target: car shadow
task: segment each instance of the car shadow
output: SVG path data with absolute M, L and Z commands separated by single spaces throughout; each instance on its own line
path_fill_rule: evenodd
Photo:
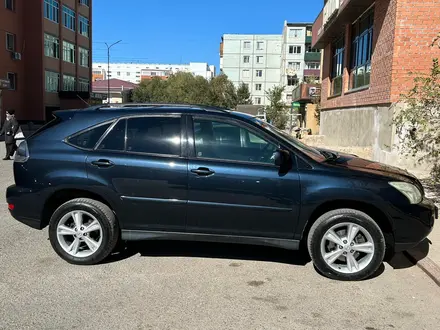
M 164 241 L 150 241 L 128 242 L 119 246 L 103 263 L 108 263 L 117 262 L 131 257 L 138 254 L 145 257 L 188 257 L 237 260 L 247 260 L 280 263 L 305 266 L 311 260 L 308 254 L 302 250 L 296 251 L 292 251 L 279 248 L 271 247 L 249 245 L 201 242 L 171 241 L 162 240 Z
M 387 261 L 390 266 L 394 269 L 404 269 L 412 267 L 416 265 L 420 260 L 424 259 L 428 255 L 430 247 L 431 241 L 427 238 L 420 243 L 409 251 L 402 252 L 400 253 L 396 253 Z

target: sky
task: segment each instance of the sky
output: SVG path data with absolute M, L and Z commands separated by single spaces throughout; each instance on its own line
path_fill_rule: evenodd
M 205 62 L 215 65 L 219 71 L 219 46 L 222 34 L 281 34 L 285 19 L 289 22 L 313 22 L 322 8 L 324 0 L 289 1 L 271 0 L 228 0 L 218 1 L 208 0 L 204 1 L 200 0 L 122 0 L 93 0 L 93 62 L 107 62 L 107 49 L 104 42 L 110 44 L 122 39 L 122 42 L 111 48 L 111 62 L 156 63 L 167 63 L 174 64 L 194 62 Z

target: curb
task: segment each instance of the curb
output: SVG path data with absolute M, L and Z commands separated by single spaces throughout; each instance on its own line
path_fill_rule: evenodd
M 433 260 L 426 256 L 423 259 L 417 258 L 419 253 L 417 251 L 411 250 L 413 251 L 406 251 L 402 253 L 412 262 L 416 265 L 424 272 L 440 287 L 440 267 Z

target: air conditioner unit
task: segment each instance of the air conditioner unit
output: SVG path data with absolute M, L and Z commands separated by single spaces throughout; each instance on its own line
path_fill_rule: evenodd
M 12 52 L 11 55 L 12 59 L 15 60 L 21 60 L 22 58 L 22 57 L 21 53 L 16 52 Z

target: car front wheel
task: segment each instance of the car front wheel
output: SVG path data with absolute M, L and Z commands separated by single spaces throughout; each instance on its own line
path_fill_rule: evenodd
M 330 278 L 340 280 L 361 280 L 372 276 L 378 269 L 382 263 L 385 253 L 385 240 L 382 231 L 375 221 L 368 215 L 361 211 L 350 209 L 338 209 L 326 213 L 318 218 L 311 228 L 308 237 L 308 249 L 312 260 L 316 268 L 324 275 Z
M 109 255 L 114 249 L 118 239 L 119 233 L 118 225 L 114 214 L 108 206 L 98 201 L 85 198 L 78 198 L 67 202 L 60 206 L 54 213 L 51 218 L 49 228 L 49 238 L 52 246 L 58 255 L 71 264 L 88 265 L 99 263 Z

